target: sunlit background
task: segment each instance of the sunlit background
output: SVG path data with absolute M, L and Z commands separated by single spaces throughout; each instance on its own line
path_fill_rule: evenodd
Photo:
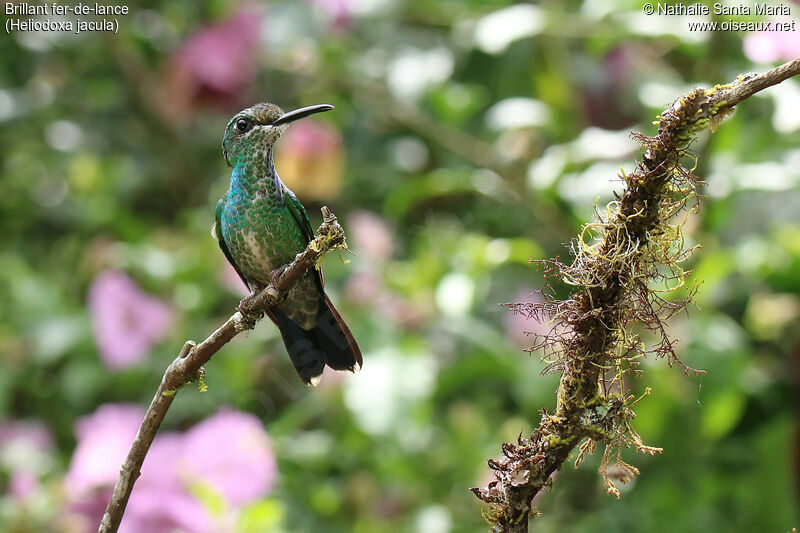
M 509 313 L 499 304 L 533 298 L 544 280 L 529 258 L 569 257 L 565 245 L 621 185 L 618 169 L 631 169 L 640 151 L 628 132 L 653 133 L 657 113 L 694 85 L 721 83 L 800 55 L 800 33 L 690 33 L 683 17 L 645 16 L 636 1 L 515 3 L 500 1 L 303 0 L 259 3 L 170 1 L 139 1 L 119 22 L 119 34 L 15 33 L 0 38 L 0 531 L 94 532 L 128 447 L 165 368 L 187 339 L 201 340 L 231 314 L 245 291 L 209 234 L 216 201 L 227 190 L 229 173 L 219 148 L 224 124 L 239 109 L 267 99 L 285 108 L 331 103 L 337 109 L 294 124 L 280 143 L 276 167 L 319 224 L 319 206 L 329 205 L 344 223 L 352 253 L 325 258 L 327 290 L 359 340 L 366 363 L 359 375 L 326 374 L 319 389 L 307 389 L 294 374 L 275 327 L 266 320 L 228 345 L 207 365 L 207 393 L 187 386 L 172 406 L 134 491 L 122 530 L 129 532 L 468 532 L 485 530 L 480 504 L 467 489 L 490 481 L 486 460 L 499 457 L 501 442 L 532 431 L 542 408 L 554 408 L 557 376 L 540 377 L 540 356 L 523 352 L 543 325 Z M 708 374 L 689 377 L 662 361 L 647 361 L 633 392 L 653 391 L 637 405 L 634 426 L 648 444 L 665 448 L 660 457 L 627 456 L 643 473 L 617 500 L 604 492 L 596 457 L 558 474 L 552 491 L 539 497 L 539 532 L 626 532 L 787 531 L 799 524 L 800 250 L 800 83 L 790 80 L 746 102 L 730 120 L 692 145 L 706 197 L 686 225 L 687 245 L 702 244 L 692 263 L 698 306 L 669 322 L 681 359 Z

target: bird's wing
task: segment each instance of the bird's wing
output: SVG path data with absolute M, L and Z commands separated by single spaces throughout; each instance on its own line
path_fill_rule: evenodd
M 239 268 L 233 258 L 225 242 L 222 231 L 221 217 L 224 206 L 224 200 L 220 199 L 216 205 L 215 218 L 215 223 L 212 229 L 212 234 L 217 241 L 223 253 L 228 261 L 237 273 L 247 288 L 252 290 L 248 281 Z
M 287 204 L 291 213 L 301 230 L 306 240 L 306 243 L 310 242 L 314 237 L 313 229 L 306 211 L 302 204 L 290 190 L 286 189 Z
M 287 205 L 291 214 L 300 228 L 304 236 L 307 243 L 314 239 L 314 233 L 308 215 L 304 207 L 294 194 L 293 192 L 286 188 Z M 318 281 L 320 290 L 324 285 L 324 280 L 321 269 L 315 269 L 316 277 Z

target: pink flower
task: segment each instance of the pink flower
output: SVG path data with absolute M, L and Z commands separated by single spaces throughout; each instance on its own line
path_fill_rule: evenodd
M 263 497 L 270 491 L 278 469 L 267 436 L 258 418 L 225 408 L 185 433 L 167 432 L 156 437 L 142 467 L 142 474 L 133 491 L 120 529 L 120 533 L 168 533 L 178 530 L 188 533 L 207 533 L 221 530 L 222 524 L 212 518 L 201 502 L 192 494 L 192 488 L 202 483 L 215 491 L 223 498 L 232 515 L 224 518 L 234 519 L 241 506 Z M 143 410 L 137 406 L 108 403 L 78 422 L 77 430 L 78 444 L 65 479 L 71 511 L 86 516 L 90 525 L 96 528 L 109 499 L 121 465 L 127 454 L 143 416 Z
M 254 80 L 257 66 L 257 55 L 260 36 L 261 14 L 253 7 L 244 7 L 226 20 L 208 25 L 200 29 L 187 38 L 172 55 L 166 73 L 164 112 L 179 119 L 188 108 L 209 103 L 224 108 L 238 105 L 241 94 Z
M 25 500 L 29 498 L 37 491 L 40 486 L 39 476 L 45 473 L 50 467 L 53 447 L 52 439 L 48 428 L 39 421 L 8 421 L 0 425 L 0 467 L 10 473 L 9 486 L 9 492 L 18 500 Z
M 338 131 L 331 126 L 324 122 L 312 120 L 308 120 L 300 121 L 292 125 L 284 136 L 282 142 L 283 150 L 290 151 L 300 157 L 304 158 L 317 156 L 322 152 L 339 149 L 341 145 L 341 137 Z
M 341 189 L 343 177 L 344 157 L 341 135 L 336 129 L 324 122 L 306 119 L 292 124 L 281 140 L 276 153 L 276 166 L 279 170 L 282 179 L 301 199 L 322 200 L 336 197 Z
M 351 0 L 311 0 L 311 3 L 317 6 L 327 15 L 330 20 L 331 27 L 335 29 L 341 29 L 347 26 L 351 20 L 352 12 Z
M 30 446 L 40 449 L 47 450 L 53 447 L 52 437 L 48 428 L 42 422 L 36 421 L 14 420 L 5 422 L 0 425 L 0 446 L 6 446 L 12 443 L 24 443 L 25 446 Z
M 339 390 L 344 383 L 346 377 L 344 372 L 337 371 L 328 366 L 325 366 L 320 383 L 318 387 L 318 391 L 333 390 Z
M 386 293 L 378 302 L 378 306 L 387 317 L 407 330 L 415 330 L 424 326 L 426 317 L 430 315 L 430 309 L 426 308 L 425 303 L 413 303 L 409 300 L 392 293 Z
M 144 411 L 138 405 L 124 404 L 105 404 L 91 415 L 80 418 L 77 423 L 76 434 L 78 443 L 65 478 L 65 482 L 71 493 L 77 496 L 88 495 L 98 489 L 113 488 L 119 473 L 119 469 L 128 452 L 144 416 Z
M 94 413 L 79 420 L 76 429 L 78 444 L 64 480 L 70 499 L 70 506 L 73 511 L 88 516 L 94 528 L 99 523 L 119 474 L 119 470 L 126 457 L 144 416 L 144 411 L 139 406 L 124 404 L 105 404 Z M 184 491 L 174 470 L 180 446 L 181 435 L 166 433 L 156 438 L 142 468 L 142 474 L 130 499 L 120 532 L 146 531 L 156 533 L 168 533 L 180 528 L 186 531 L 205 531 L 208 519 L 203 506 Z
M 354 302 L 362 306 L 374 303 L 382 294 L 384 290 L 384 286 L 382 281 L 379 276 L 373 270 L 369 269 L 361 272 L 356 272 L 351 275 L 347 281 L 346 290 L 348 297 Z
M 758 32 L 748 34 L 744 42 L 744 54 L 752 61 L 758 63 L 770 63 L 780 61 L 787 61 L 800 55 L 800 33 L 792 31 L 772 31 L 770 32 Z M 773 23 L 784 21 L 772 21 Z
M 24 500 L 28 499 L 37 491 L 40 486 L 39 480 L 35 474 L 27 470 L 17 470 L 12 472 L 9 484 L 10 493 L 18 500 Z
M 189 493 L 179 475 L 178 466 L 181 459 L 181 451 L 185 445 L 185 435 L 177 432 L 167 432 L 156 437 L 142 467 L 142 475 L 135 487 L 120 533 L 145 531 L 156 533 L 169 533 L 176 530 L 191 532 L 202 532 L 209 531 L 209 514 L 200 502 Z
M 347 225 L 356 253 L 364 253 L 375 259 L 382 261 L 388 260 L 392 256 L 394 246 L 393 233 L 382 217 L 367 211 L 358 211 L 350 215 Z
M 145 413 L 139 406 L 126 404 L 107 404 L 102 406 L 93 414 L 79 419 L 76 426 L 76 435 L 78 443 L 64 481 L 69 500 L 69 506 L 72 511 L 89 517 L 89 526 L 96 527 L 102 516 L 119 473 L 120 467 L 126 456 Z
M 187 70 L 193 77 L 195 82 L 202 88 L 226 94 L 236 93 L 251 82 L 255 74 L 255 54 L 259 38 L 260 16 L 254 10 L 243 9 L 224 21 L 202 28 L 187 39 L 178 52 L 179 67 Z
M 219 491 L 231 505 L 238 507 L 251 502 L 269 493 L 274 483 L 277 471 L 277 465 L 266 433 L 259 419 L 253 415 L 222 408 L 218 413 L 193 427 L 185 436 L 181 457 L 181 473 L 187 478 L 207 482 Z
M 143 293 L 129 277 L 120 272 L 108 270 L 99 274 L 93 281 L 89 291 L 88 302 L 93 321 L 94 336 L 103 362 L 111 369 L 122 369 L 133 365 L 144 359 L 153 345 L 167 333 L 172 323 L 172 316 L 170 308 L 162 302 Z

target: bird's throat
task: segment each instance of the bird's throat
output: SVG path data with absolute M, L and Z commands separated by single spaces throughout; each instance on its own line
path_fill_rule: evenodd
M 283 192 L 283 186 L 274 167 L 272 147 L 265 150 L 259 149 L 250 150 L 238 158 L 234 163 L 231 177 L 230 194 L 235 197 L 253 199 L 261 197 L 266 197 L 278 201 L 282 200 Z

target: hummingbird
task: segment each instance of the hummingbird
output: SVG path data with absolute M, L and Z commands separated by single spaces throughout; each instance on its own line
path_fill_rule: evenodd
M 272 103 L 260 103 L 236 113 L 226 126 L 222 143 L 223 155 L 232 169 L 229 190 L 217 203 L 213 233 L 223 253 L 250 291 L 257 293 L 269 285 L 271 272 L 291 262 L 296 254 L 304 250 L 314 235 L 306 210 L 296 196 L 280 179 L 273 163 L 273 149 L 276 142 L 293 121 L 334 108 L 327 104 L 314 105 L 286 112 Z M 311 269 L 291 288 L 283 301 L 266 309 L 266 314 L 278 328 L 287 351 L 297 373 L 304 383 L 314 386 L 318 384 L 326 364 L 336 370 L 358 371 L 362 363 L 361 351 L 351 332 L 325 293 L 322 272 L 318 269 Z

